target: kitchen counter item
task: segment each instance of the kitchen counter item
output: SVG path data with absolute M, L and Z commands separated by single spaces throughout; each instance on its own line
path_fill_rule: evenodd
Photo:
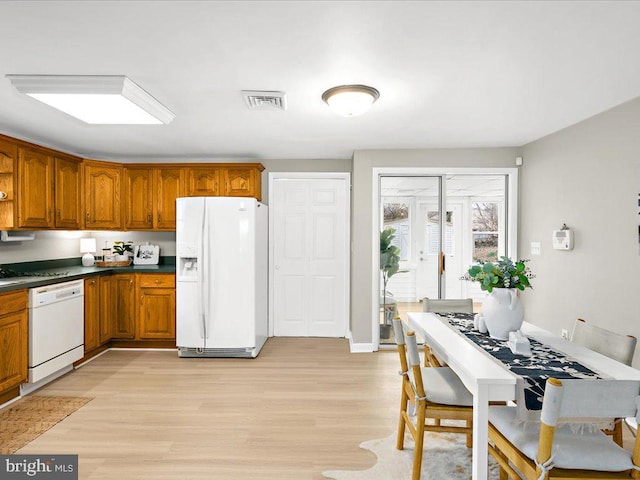
M 134 265 L 157 265 L 159 262 L 159 255 L 160 249 L 158 245 L 135 245 L 134 255 L 133 259 Z
M 132 261 L 131 260 L 127 260 L 125 261 L 96 261 L 96 266 L 101 268 L 106 267 L 126 267 L 131 265 Z

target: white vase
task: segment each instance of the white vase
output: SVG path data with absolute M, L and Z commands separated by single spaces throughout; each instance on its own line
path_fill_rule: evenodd
M 519 330 L 524 320 L 524 308 L 517 295 L 517 289 L 495 288 L 486 298 L 483 303 L 482 312 L 483 319 L 490 336 L 497 339 L 507 340 L 509 336 L 509 332 Z
M 130 258 L 126 255 L 116 255 L 115 257 L 115 261 L 128 261 L 129 259 Z

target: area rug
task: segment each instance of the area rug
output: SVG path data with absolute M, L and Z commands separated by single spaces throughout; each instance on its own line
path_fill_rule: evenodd
M 39 436 L 90 401 L 93 398 L 31 395 L 21 399 L 0 411 L 0 454 L 12 454 Z
M 471 449 L 466 448 L 464 435 L 448 433 L 427 432 L 425 435 L 421 475 L 421 480 L 471 480 Z M 378 457 L 377 462 L 373 467 L 363 471 L 326 471 L 322 474 L 327 478 L 338 480 L 406 480 L 411 478 L 414 449 L 414 444 L 411 437 L 405 437 L 404 450 L 396 450 L 396 433 L 385 438 L 363 442 L 359 447 L 371 451 Z M 498 465 L 490 458 L 489 478 L 498 478 Z

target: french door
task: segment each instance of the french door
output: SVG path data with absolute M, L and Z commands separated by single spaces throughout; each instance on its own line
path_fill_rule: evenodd
M 382 174 L 378 176 L 379 210 L 379 232 L 393 228 L 393 244 L 398 248 L 399 268 L 385 283 L 384 267 L 381 266 L 379 279 L 380 309 L 402 315 L 408 311 L 420 311 L 422 298 L 473 298 L 476 308 L 480 307 L 484 295 L 478 286 L 462 279 L 469 266 L 479 261 L 491 261 L 516 250 L 508 248 L 510 234 L 515 240 L 515 221 L 509 222 L 509 173 L 459 173 L 417 174 Z M 393 335 L 386 339 L 381 326 L 380 343 L 394 343 Z M 387 323 L 384 314 L 380 319 L 380 325 Z

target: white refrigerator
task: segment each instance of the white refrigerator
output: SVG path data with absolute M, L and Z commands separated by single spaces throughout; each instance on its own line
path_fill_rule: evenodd
M 191 197 L 177 199 L 176 291 L 177 339 L 179 357 L 256 357 L 266 340 L 268 333 L 267 281 L 268 277 L 267 248 L 267 207 L 252 198 L 228 197 Z

